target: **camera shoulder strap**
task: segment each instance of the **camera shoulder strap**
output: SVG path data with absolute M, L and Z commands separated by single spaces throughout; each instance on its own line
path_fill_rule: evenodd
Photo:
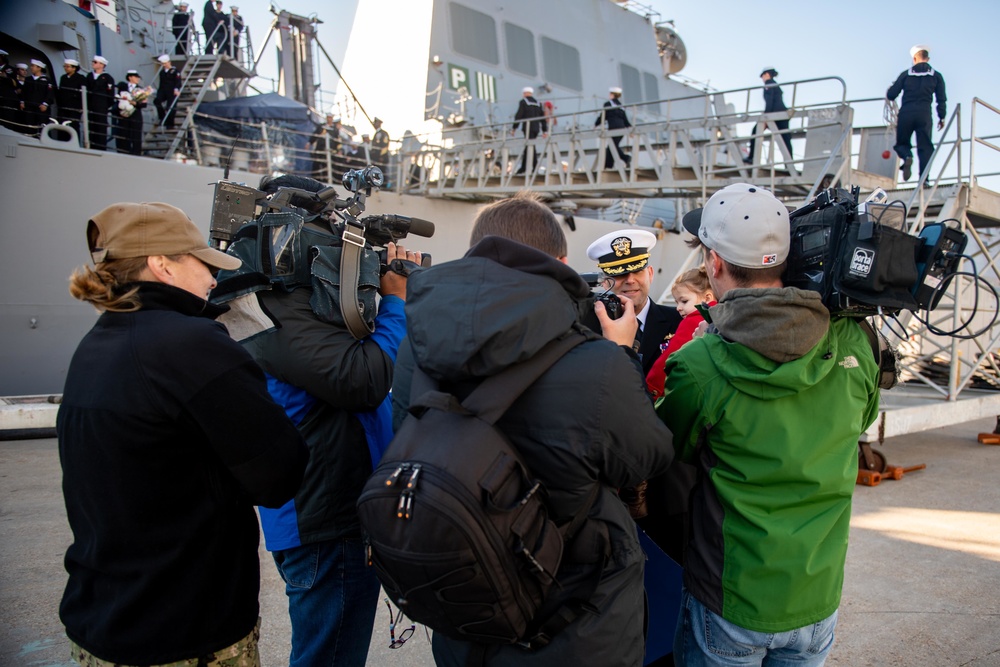
M 340 303 L 341 313 L 348 329 L 355 339 L 361 339 L 371 334 L 374 330 L 374 321 L 370 326 L 364 319 L 361 305 L 358 301 L 357 294 L 357 289 L 360 272 L 361 256 L 365 246 L 364 228 L 348 221 L 344 227 L 340 269 L 340 279 L 341 293 Z

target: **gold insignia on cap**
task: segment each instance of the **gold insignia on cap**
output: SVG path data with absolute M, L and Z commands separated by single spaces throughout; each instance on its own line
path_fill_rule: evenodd
M 630 238 L 626 236 L 616 238 L 612 241 L 611 246 L 617 257 L 628 256 L 631 252 L 632 242 Z

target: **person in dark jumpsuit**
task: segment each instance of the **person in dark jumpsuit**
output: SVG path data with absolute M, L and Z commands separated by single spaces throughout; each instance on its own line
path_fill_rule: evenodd
M 931 101 L 935 99 L 939 130 L 943 130 L 946 113 L 946 95 L 944 77 L 929 65 L 929 48 L 925 45 L 916 45 L 911 48 L 912 66 L 901 73 L 887 91 L 886 98 L 892 102 L 902 91 L 902 99 L 898 114 L 895 152 L 903 161 L 901 168 L 903 180 L 909 180 L 912 174 L 912 161 L 911 135 L 916 134 L 917 151 L 920 170 L 917 175 L 923 174 L 929 163 L 934 150 L 932 139 L 932 118 Z
M 761 72 L 760 77 L 764 83 L 764 89 L 763 93 L 765 104 L 764 113 L 787 111 L 787 107 L 783 101 L 783 92 L 775 79 L 778 73 L 774 68 L 766 68 Z M 755 151 L 756 137 L 750 140 L 749 155 L 743 162 L 750 164 L 753 160 Z M 781 135 L 790 156 L 793 155 L 791 134 L 785 133 Z M 775 126 L 780 130 L 787 130 L 789 126 L 789 119 L 775 120 Z
M 621 102 L 622 89 L 618 87 L 610 87 L 609 92 L 610 100 L 604 103 L 604 110 L 595 121 L 595 126 L 601 125 L 602 121 L 606 123 L 609 130 L 613 130 L 632 127 Z M 630 166 L 631 156 L 623 151 L 620 146 L 622 135 L 611 137 L 620 160 L 624 162 L 626 167 Z M 609 145 L 606 149 L 604 169 L 610 169 L 614 167 L 614 159 Z

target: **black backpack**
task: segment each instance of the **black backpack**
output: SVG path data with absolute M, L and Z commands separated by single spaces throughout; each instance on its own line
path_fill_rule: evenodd
M 572 332 L 549 343 L 533 357 L 482 381 L 462 402 L 452 394 L 435 389 L 418 394 L 420 383 L 437 384 L 416 367 L 410 412 L 360 496 L 357 508 L 369 547 L 370 561 L 387 593 L 408 617 L 454 639 L 491 644 L 522 644 L 532 648 L 545 645 L 550 637 L 571 622 L 581 609 L 544 607 L 567 544 L 582 526 L 601 486 L 596 482 L 585 504 L 568 525 L 559 529 L 548 517 L 544 487 L 533 478 L 515 448 L 494 424 L 536 379 L 572 348 L 588 339 L 583 333 Z M 589 588 L 575 599 L 585 602 L 595 590 L 601 567 Z

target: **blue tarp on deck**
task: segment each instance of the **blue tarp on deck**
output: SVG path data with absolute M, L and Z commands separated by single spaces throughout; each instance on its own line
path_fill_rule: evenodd
M 199 128 L 211 130 L 225 137 L 252 142 L 262 141 L 261 122 L 266 123 L 268 142 L 295 148 L 296 162 L 294 169 L 307 170 L 311 163 L 305 152 L 307 142 L 318 126 L 308 106 L 275 93 L 269 93 L 253 96 L 227 99 L 215 102 L 204 102 L 199 105 L 195 123 Z

